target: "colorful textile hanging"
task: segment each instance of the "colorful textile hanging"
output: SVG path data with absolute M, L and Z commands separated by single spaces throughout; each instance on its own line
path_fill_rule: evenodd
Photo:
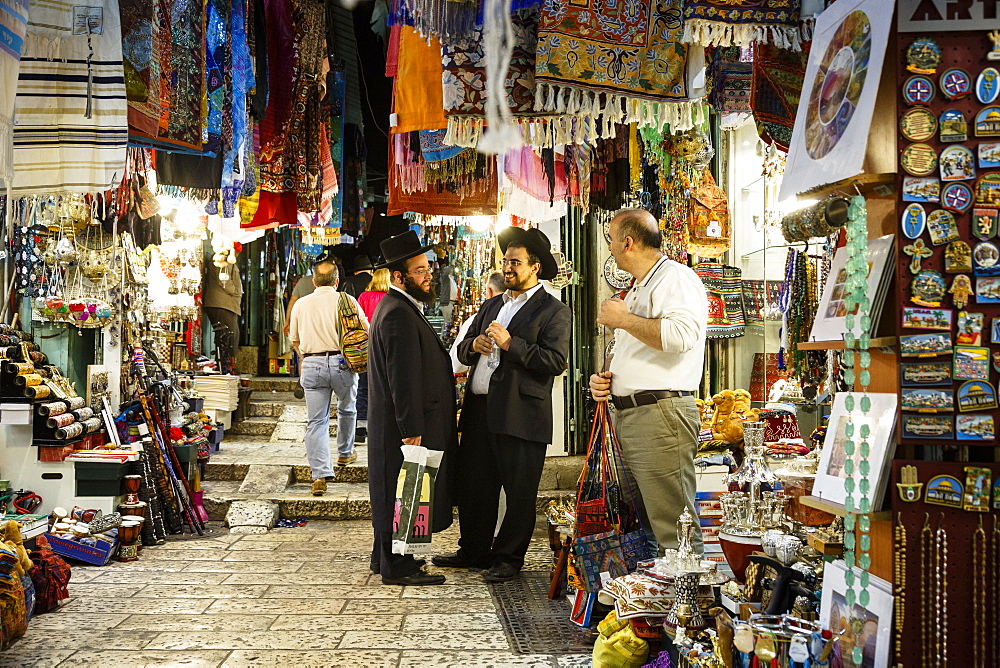
M 737 46 L 746 47 L 752 44 L 772 44 L 778 47 L 797 51 L 802 49 L 798 22 L 802 0 L 728 0 L 722 4 L 715 0 L 687 0 L 684 4 L 684 30 L 683 41 L 689 44 L 705 46 Z
M 28 0 L 9 0 L 6 4 L 0 2 L 0 84 L 4 91 L 16 90 L 22 50 L 27 29 L 28 11 Z M 14 96 L 5 95 L 0 110 L 0 178 L 8 187 L 13 174 L 13 124 Z
M 697 264 L 693 268 L 705 285 L 709 306 L 709 320 L 706 338 L 731 338 L 743 336 L 745 332 L 741 271 L 738 267 L 706 262 Z
M 762 140 L 787 153 L 804 81 L 806 63 L 808 56 L 806 52 L 795 52 L 768 45 L 755 45 L 754 56 L 751 102 L 754 117 L 757 122 L 758 132 Z
M 85 192 L 109 189 L 124 177 L 127 139 L 127 106 L 122 55 L 122 41 L 117 0 L 95 0 L 89 6 L 81 7 L 64 0 L 50 0 L 31 7 L 27 36 L 20 64 L 15 109 L 17 124 L 14 130 L 14 169 L 13 190 L 15 194 L 57 191 Z
M 430 186 L 424 179 L 425 164 L 420 161 L 417 153 L 411 148 L 409 136 L 396 134 L 390 143 L 388 215 L 398 215 L 408 211 L 432 215 L 464 216 L 469 215 L 495 215 L 498 211 L 498 177 L 495 157 L 472 153 L 476 161 L 475 169 L 458 183 L 439 182 Z
M 399 31 L 399 48 L 397 70 L 393 83 L 393 110 L 396 115 L 396 123 L 391 131 L 398 133 L 445 128 L 447 124 L 442 104 L 442 86 L 441 45 L 435 37 L 425 41 L 413 28 L 404 26 Z
M 204 4 L 199 0 L 175 0 L 170 10 L 171 36 L 169 66 L 163 73 L 165 84 L 162 90 L 170 92 L 160 124 L 162 136 L 198 151 L 202 149 L 203 100 L 205 96 L 205 50 L 204 46 L 205 32 Z
M 163 3 L 146 0 L 119 0 L 121 14 L 123 55 L 128 107 L 129 126 L 154 138 L 158 131 L 161 113 L 161 85 L 163 48 L 170 40 L 170 23 L 165 17 Z
M 606 123 L 634 122 L 661 127 L 668 124 L 679 130 L 691 127 L 691 113 L 686 82 L 687 48 L 681 41 L 683 26 L 680 0 L 651 1 L 646 0 L 610 5 L 594 0 L 546 0 L 542 7 L 539 27 L 535 72 L 536 88 L 534 111 L 574 115 L 583 124 L 595 124 L 602 115 Z
M 402 25 L 414 27 L 420 34 L 451 41 L 466 37 L 480 25 L 481 20 L 479 3 L 472 0 L 396 0 L 392 4 L 393 8 L 388 19 L 389 25 Z
M 752 62 L 742 62 L 740 58 L 742 49 L 738 47 L 722 47 L 715 49 L 710 69 L 713 76 L 713 83 L 709 101 L 720 114 L 747 113 L 751 111 L 750 102 L 753 66 Z

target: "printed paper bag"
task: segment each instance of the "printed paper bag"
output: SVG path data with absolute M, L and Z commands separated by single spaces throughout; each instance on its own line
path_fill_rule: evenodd
M 426 554 L 432 551 L 431 519 L 434 484 L 443 453 L 421 446 L 403 445 L 402 449 L 404 460 L 397 481 L 392 552 L 396 554 Z

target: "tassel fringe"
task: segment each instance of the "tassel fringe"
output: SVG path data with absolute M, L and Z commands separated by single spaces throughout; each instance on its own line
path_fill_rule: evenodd
M 700 19 L 690 19 L 685 22 L 684 34 L 681 41 L 690 44 L 719 47 L 737 46 L 745 48 L 754 43 L 772 44 L 780 48 L 801 51 L 802 38 L 798 26 L 788 26 L 753 24 L 730 24 Z

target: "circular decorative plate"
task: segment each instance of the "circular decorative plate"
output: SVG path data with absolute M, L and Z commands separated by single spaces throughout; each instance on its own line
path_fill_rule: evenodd
M 926 225 L 926 213 L 923 207 L 917 203 L 910 203 L 904 211 L 901 222 L 902 230 L 905 236 L 910 239 L 916 239 L 920 237 L 924 230 Z
M 609 286 L 616 290 L 625 290 L 630 288 L 632 283 L 633 277 L 625 271 L 619 269 L 613 256 L 609 256 L 604 267 L 604 277 Z
M 935 85 L 931 79 L 926 76 L 920 75 L 911 76 L 904 84 L 903 89 L 903 96 L 908 105 L 927 105 L 934 98 L 936 91 Z
M 976 265 L 977 273 L 982 270 L 986 270 L 993 273 L 998 262 L 1000 262 L 1000 250 L 997 245 L 991 242 L 981 242 L 975 246 L 972 255 Z
M 908 110 L 903 116 L 900 121 L 900 131 L 904 138 L 913 142 L 923 142 L 933 137 L 937 131 L 938 123 L 933 113 L 924 107 L 915 107 Z
M 992 67 L 988 67 L 981 72 L 977 78 L 976 83 L 976 98 L 983 104 L 990 104 L 994 102 L 1000 94 L 1000 71 Z
M 971 92 L 972 86 L 972 82 L 970 76 L 963 70 L 958 68 L 954 68 L 945 71 L 940 77 L 939 84 L 944 96 L 952 100 L 961 98 L 967 96 Z
M 953 183 L 945 187 L 941 195 L 941 203 L 944 208 L 964 213 L 970 209 L 973 203 L 973 197 L 971 189 L 963 183 Z
M 844 17 L 833 35 L 823 56 L 814 81 L 805 83 L 809 86 L 805 138 L 807 153 L 815 160 L 822 158 L 835 147 L 850 125 L 868 74 L 869 55 L 872 43 L 872 27 L 866 12 L 856 10 Z
M 903 169 L 910 175 L 920 177 L 927 176 L 933 173 L 937 167 L 937 155 L 933 147 L 927 144 L 919 143 L 907 146 L 903 151 L 900 162 Z

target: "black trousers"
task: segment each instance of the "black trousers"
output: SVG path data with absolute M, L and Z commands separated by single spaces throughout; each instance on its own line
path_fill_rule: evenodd
M 502 562 L 521 568 L 535 527 L 537 495 L 545 458 L 546 444 L 503 434 L 490 434 L 486 424 L 486 397 L 467 392 L 463 404 L 463 432 L 458 453 L 456 480 L 460 527 L 459 554 L 470 562 L 494 565 Z M 498 533 L 494 537 L 499 511 L 499 495 L 502 487 L 506 495 L 506 512 Z
M 372 555 L 371 560 L 372 564 L 379 563 L 381 576 L 388 578 L 402 578 L 416 573 L 421 569 L 413 555 L 401 555 L 392 553 L 392 532 L 375 530 Z

